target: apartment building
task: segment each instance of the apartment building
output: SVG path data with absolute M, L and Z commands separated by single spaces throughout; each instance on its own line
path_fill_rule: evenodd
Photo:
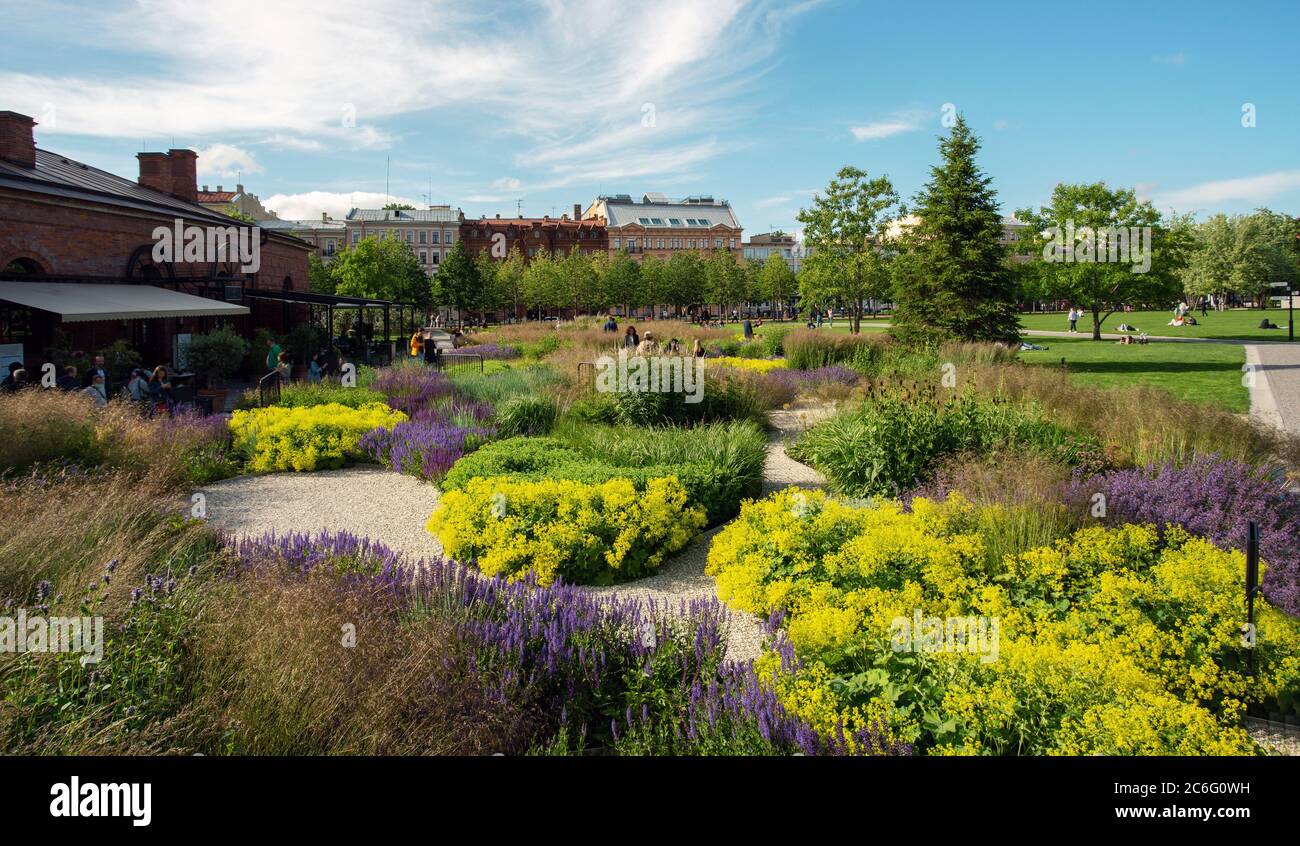
M 434 275 L 443 259 L 457 240 L 464 217 L 462 210 L 446 205 L 434 205 L 422 210 L 376 209 L 351 208 L 345 220 L 345 240 L 348 248 L 357 244 L 365 237 L 375 237 L 379 239 L 396 238 L 408 244 L 415 253 L 428 275 Z
M 462 221 L 460 235 L 470 253 L 476 256 L 485 251 L 494 257 L 503 258 L 517 247 L 526 260 L 544 252 L 557 256 L 568 255 L 574 250 L 584 253 L 604 252 L 609 248 L 605 221 L 599 218 L 580 219 L 582 206 L 575 204 L 572 219 L 567 214 L 559 217 L 502 218 L 499 214 L 493 218 L 484 217 Z
M 808 251 L 793 235 L 777 232 L 754 235 L 742 245 L 743 258 L 748 261 L 766 262 L 773 253 L 781 256 L 796 275 L 801 271 L 804 259 L 808 257 Z
M 214 191 L 209 190 L 209 185 L 201 185 L 197 198 L 199 204 L 213 211 L 224 214 L 237 212 L 256 221 L 273 220 L 277 217 L 274 212 L 265 208 L 257 196 L 246 191 L 242 184 L 237 184 L 235 190 L 227 191 L 219 184 Z
M 311 244 L 317 256 L 323 261 L 328 263 L 344 249 L 346 242 L 345 222 L 331 218 L 328 214 L 323 212 L 319 220 L 263 220 L 258 222 L 259 227 L 290 235 Z
M 639 202 L 624 194 L 599 196 L 582 215 L 584 220 L 604 219 L 610 252 L 626 251 L 639 261 L 651 253 L 665 259 L 680 250 L 729 250 L 740 256 L 743 229 L 727 200 L 715 200 L 711 195 L 698 195 L 672 200 L 659 193 L 646 193 Z

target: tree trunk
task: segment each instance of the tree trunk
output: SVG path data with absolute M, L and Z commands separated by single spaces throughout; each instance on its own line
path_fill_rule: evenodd
M 1101 323 L 1100 310 L 1099 306 L 1094 305 L 1092 308 L 1093 320 L 1093 340 L 1098 341 L 1102 340 L 1101 335 Z

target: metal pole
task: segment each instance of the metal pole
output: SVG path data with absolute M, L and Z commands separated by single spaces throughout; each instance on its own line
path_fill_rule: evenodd
M 1254 624 L 1254 605 L 1255 595 L 1258 589 L 1259 553 L 1259 540 L 1260 536 L 1258 523 L 1254 521 L 1248 521 L 1246 588 L 1247 616 L 1247 645 L 1248 649 L 1247 660 L 1249 674 L 1254 675 L 1254 650 L 1256 643 Z

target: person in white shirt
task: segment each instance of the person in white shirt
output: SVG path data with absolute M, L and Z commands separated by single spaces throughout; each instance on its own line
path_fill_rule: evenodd
M 92 376 L 92 384 L 82 390 L 82 394 L 90 398 L 97 406 L 102 407 L 107 406 L 107 401 L 104 377 L 97 373 Z

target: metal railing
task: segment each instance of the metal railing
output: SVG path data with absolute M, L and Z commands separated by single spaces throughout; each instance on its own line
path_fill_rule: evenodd
M 471 366 L 476 360 L 479 365 L 481 373 L 485 371 L 484 357 L 477 353 L 467 353 L 445 352 L 439 351 L 434 357 L 433 364 L 436 369 L 445 371 L 456 367 Z
M 274 370 L 261 378 L 258 382 L 260 406 L 264 408 L 279 403 L 281 396 L 281 375 L 278 370 Z

